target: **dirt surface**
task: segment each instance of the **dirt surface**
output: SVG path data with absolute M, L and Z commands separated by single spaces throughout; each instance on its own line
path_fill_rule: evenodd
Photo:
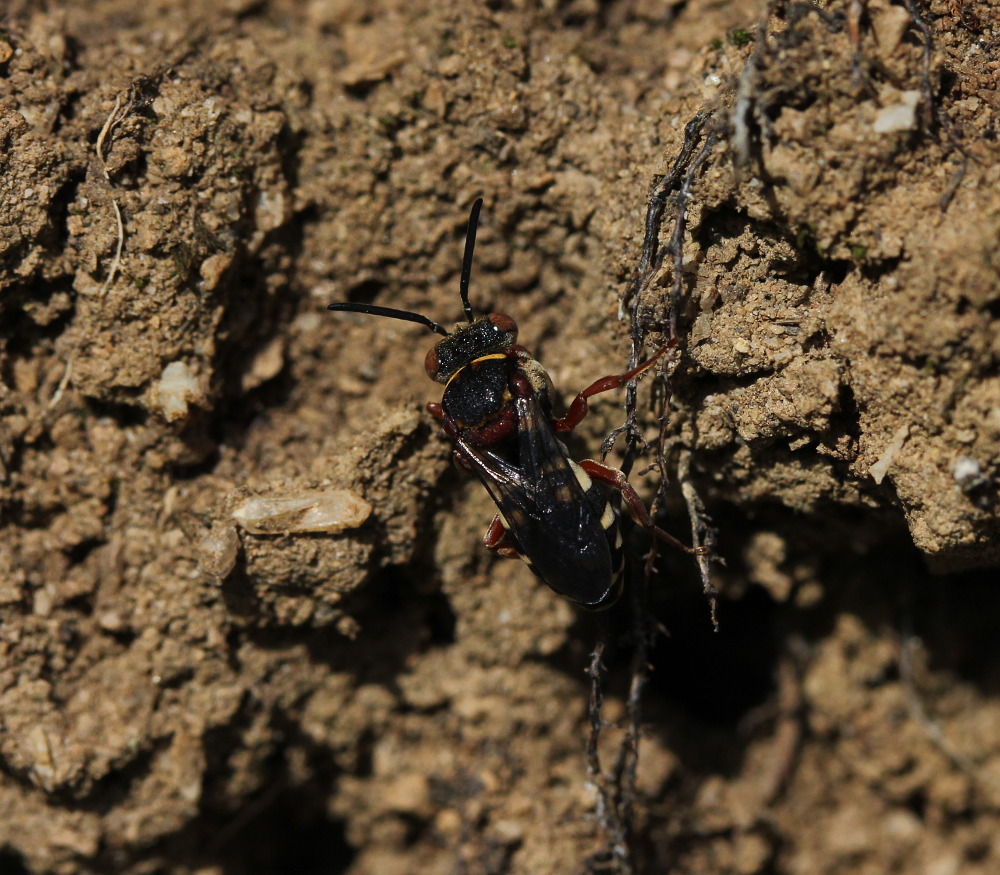
M 776 4 L 771 18 L 749 4 L 717 2 L 267 2 L 12 2 L 0 23 L 0 872 L 685 873 L 991 873 L 1000 870 L 1000 660 L 996 642 L 1000 553 L 1000 7 L 990 2 Z M 535 581 L 523 563 L 492 558 L 479 542 L 493 509 L 480 485 L 462 479 L 423 404 L 440 396 L 421 368 L 433 336 L 415 325 L 323 310 L 338 299 L 415 309 L 447 325 L 459 317 L 458 280 L 466 215 L 476 195 L 486 199 L 473 278 L 473 305 L 510 313 L 565 396 L 628 365 L 630 326 L 618 303 L 636 283 L 649 189 L 683 154 L 685 125 L 697 118 L 683 177 L 687 207 L 678 225 L 677 185 L 665 194 L 660 269 L 644 278 L 639 311 L 669 320 L 669 293 L 679 279 L 678 346 L 664 361 L 671 391 L 663 467 L 632 479 L 647 501 L 670 474 L 665 527 L 690 538 L 676 464 L 715 522 L 719 631 L 714 633 L 695 564 L 675 550 L 660 553 L 648 609 L 668 633 L 651 645 L 636 785 L 623 836 L 612 835 L 598 789 L 615 781 L 588 773 L 588 653 L 604 634 L 602 768 L 610 772 L 623 737 L 634 639 L 627 598 L 604 619 L 580 612 Z M 615 392 L 577 430 L 576 453 L 590 455 L 624 416 Z M 640 426 L 656 433 L 648 380 L 640 384 Z

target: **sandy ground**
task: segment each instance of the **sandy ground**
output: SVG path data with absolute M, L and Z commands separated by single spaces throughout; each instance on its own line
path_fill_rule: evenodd
M 991 873 L 1000 870 L 1000 662 L 996 641 L 1000 547 L 1000 9 L 995 2 L 863 0 L 761 7 L 732 2 L 284 2 L 14 3 L 0 14 L 0 868 L 11 873 L 709 873 Z M 415 325 L 323 310 L 333 300 L 415 309 L 447 325 L 459 318 L 458 281 L 467 210 L 478 194 L 486 199 L 473 278 L 473 305 L 510 313 L 566 399 L 598 377 L 627 368 L 630 330 L 620 299 L 661 329 L 675 286 L 678 346 L 662 359 L 670 395 L 658 467 L 632 477 L 642 496 L 667 495 L 661 524 L 689 540 L 682 483 L 715 523 L 719 632 L 714 632 L 695 562 L 664 550 L 649 578 L 649 617 L 663 629 L 650 649 L 634 795 L 611 816 L 601 795 L 623 787 L 614 759 L 627 743 L 627 701 L 636 644 L 627 598 L 602 621 L 557 598 L 519 562 L 493 558 L 479 543 L 493 509 L 482 488 L 454 471 L 448 445 L 423 407 L 440 396 L 421 368 L 433 335 Z M 649 190 L 683 155 L 685 125 L 699 118 L 680 182 L 666 192 L 658 268 L 635 290 Z M 600 775 L 587 755 L 590 651 L 605 639 Z M 590 456 L 625 414 L 616 391 L 578 428 L 573 452 Z M 326 531 L 311 533 L 301 510 L 276 519 L 254 499 L 303 498 Z M 639 428 L 657 433 L 650 379 L 640 384 Z

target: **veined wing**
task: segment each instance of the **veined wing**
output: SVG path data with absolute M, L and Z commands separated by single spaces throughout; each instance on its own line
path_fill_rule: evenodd
M 617 573 L 609 543 L 610 525 L 616 521 L 600 488 L 592 484 L 588 476 L 570 460 L 566 448 L 557 438 L 534 395 L 515 400 L 518 419 L 518 458 L 515 464 L 488 450 L 477 449 L 460 438 L 456 441 L 459 452 L 477 474 L 498 507 L 502 521 L 519 553 L 542 580 L 562 595 L 585 606 L 600 608 L 617 588 Z

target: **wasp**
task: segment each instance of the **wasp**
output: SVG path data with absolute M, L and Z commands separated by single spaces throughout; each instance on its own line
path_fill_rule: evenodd
M 478 476 L 498 508 L 482 542 L 499 556 L 520 557 L 543 582 L 562 596 L 587 609 L 600 610 L 612 606 L 622 591 L 624 556 L 618 504 L 611 498 L 618 493 L 633 520 L 657 537 L 691 553 L 702 554 L 705 548 L 689 548 L 655 524 L 623 472 L 593 460 L 574 461 L 559 435 L 573 430 L 587 416 L 591 397 L 623 386 L 653 366 L 667 347 L 627 373 L 602 377 L 577 395 L 563 417 L 554 415 L 554 384 L 543 366 L 518 342 L 516 322 L 507 314 L 493 313 L 475 318 L 469 299 L 469 283 L 482 200 L 472 204 L 459 287 L 465 318 L 450 332 L 420 313 L 368 304 L 341 302 L 328 305 L 330 310 L 362 313 L 420 323 L 443 338 L 425 355 L 425 370 L 430 378 L 444 385 L 442 401 L 426 406 L 454 446 L 454 459 L 459 468 Z

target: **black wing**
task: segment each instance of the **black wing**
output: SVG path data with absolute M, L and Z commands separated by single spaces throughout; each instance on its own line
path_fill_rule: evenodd
M 598 487 L 585 488 L 561 443 L 543 413 L 536 398 L 532 395 L 515 400 L 518 419 L 518 459 L 516 465 L 487 450 L 479 450 L 459 437 L 456 442 L 459 452 L 477 474 L 498 507 L 508 532 L 519 552 L 535 573 L 556 592 L 582 605 L 593 608 L 608 605 L 617 591 L 617 575 L 608 538 L 610 533 L 601 523 L 608 502 Z

